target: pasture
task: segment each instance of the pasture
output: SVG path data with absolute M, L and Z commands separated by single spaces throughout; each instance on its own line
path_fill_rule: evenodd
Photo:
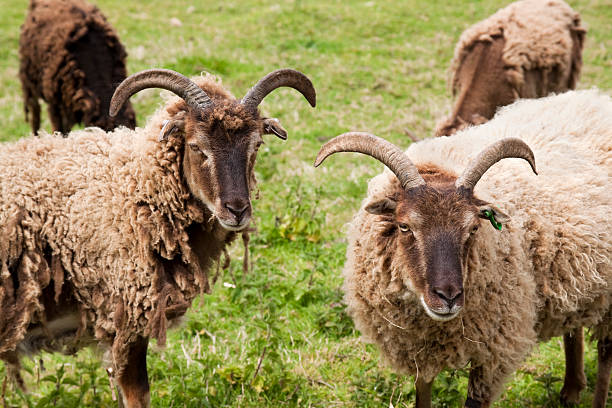
M 363 344 L 343 306 L 340 273 L 344 262 L 346 226 L 365 195 L 367 181 L 382 170 L 379 163 L 359 155 L 339 155 L 316 171 L 312 164 L 321 144 L 337 134 L 351 130 L 370 131 L 403 147 L 432 134 L 437 121 L 450 110 L 451 99 L 447 84 L 447 70 L 457 38 L 464 29 L 510 2 L 482 1 L 425 2 L 296 0 L 284 2 L 257 0 L 217 2 L 100 0 L 97 4 L 116 29 L 128 52 L 128 73 L 154 67 L 169 68 L 191 77 L 205 71 L 218 75 L 235 95 L 242 95 L 263 75 L 282 66 L 298 69 L 311 78 L 317 90 L 317 108 L 312 110 L 292 89 L 277 90 L 259 107 L 265 115 L 279 118 L 290 135 L 286 142 L 267 135 L 256 165 L 259 199 L 253 201 L 255 229 L 250 242 L 252 269 L 247 275 L 242 272 L 242 247 L 238 240 L 232 247 L 230 269 L 221 272 L 211 295 L 199 297 L 186 315 L 182 326 L 169 332 L 166 348 L 149 347 L 148 363 L 153 407 L 412 407 L 416 390 L 411 377 L 394 374 L 383 364 L 374 346 Z M 24 374 L 31 393 L 25 395 L 4 380 L 4 369 L 0 363 L 0 385 L 4 407 L 43 407 L 112 406 L 114 395 L 98 352 L 87 348 L 74 357 L 47 354 L 24 360 Z M 18 34 L 28 6 L 26 0 L 0 0 L 0 118 L 0 141 L 11 141 L 27 135 L 31 129 L 24 119 L 18 72 Z M 556 407 L 564 373 L 562 340 L 557 338 L 539 346 L 511 379 L 495 407 Z M 612 93 L 612 0 L 580 0 L 570 2 L 588 28 L 580 90 L 595 86 Z M 462 407 L 467 388 L 467 369 L 438 375 L 433 392 L 433 404 L 442 407 Z M 145 90 L 131 99 L 140 125 L 161 105 L 160 90 Z M 589 407 L 596 370 L 595 346 L 587 343 L 585 360 L 588 388 L 582 395 L 582 407 Z M 42 129 L 51 128 L 43 106 Z

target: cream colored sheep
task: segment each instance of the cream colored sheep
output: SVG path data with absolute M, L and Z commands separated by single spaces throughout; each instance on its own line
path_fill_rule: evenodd
M 612 237 L 607 220 L 612 212 L 612 99 L 596 91 L 576 91 L 537 100 L 522 100 L 504 109 L 487 124 L 465 130 L 451 137 L 429 139 L 411 145 L 405 153 L 382 139 L 362 134 L 340 136 L 323 146 L 315 164 L 336 151 L 358 151 L 375 157 L 391 168 L 370 181 L 367 196 L 350 226 L 344 288 L 348 310 L 365 339 L 378 345 L 385 360 L 399 371 L 417 377 L 417 408 L 430 407 L 431 382 L 442 369 L 471 366 L 466 407 L 488 407 L 502 391 L 504 382 L 516 370 L 537 342 L 568 333 L 583 326 L 592 328 L 593 337 L 599 341 L 599 371 L 593 407 L 604 408 L 612 366 Z M 577 398 L 582 384 L 565 383 L 566 395 Z M 540 175 L 534 175 L 522 161 L 501 159 L 518 156 L 530 162 L 535 171 L 534 154 Z

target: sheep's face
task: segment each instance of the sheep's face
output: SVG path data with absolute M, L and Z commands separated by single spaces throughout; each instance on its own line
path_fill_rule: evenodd
M 379 217 L 369 219 L 371 237 L 378 247 L 373 254 L 384 258 L 382 264 L 387 275 L 390 271 L 394 278 L 400 276 L 387 288 L 396 292 L 399 283 L 408 289 L 399 298 L 412 299 L 411 292 L 419 299 L 427 314 L 433 319 L 440 321 L 450 320 L 457 316 L 464 304 L 464 286 L 467 258 L 480 222 L 479 218 L 488 218 L 494 227 L 501 230 L 500 222 L 506 222 L 508 217 L 496 208 L 474 197 L 474 188 L 485 172 L 496 163 L 505 158 L 521 158 L 529 163 L 533 172 L 537 174 L 533 150 L 519 138 L 506 138 L 498 140 L 485 147 L 468 165 L 459 177 L 451 171 L 444 170 L 445 165 L 423 164 L 415 165 L 401 149 L 389 142 L 372 134 L 361 132 L 347 132 L 332 139 L 322 146 L 315 161 L 315 168 L 331 155 L 340 152 L 358 152 L 372 157 L 383 163 L 395 175 L 385 189 L 385 196 L 380 196 L 379 184 L 386 176 L 376 181 L 364 210 Z
M 251 219 L 251 209 L 250 192 L 255 184 L 254 165 L 258 149 L 262 143 L 263 121 L 255 112 L 247 113 L 239 104 L 235 103 L 219 108 L 215 108 L 213 112 L 190 113 L 185 123 L 185 147 L 183 163 L 184 176 L 193 195 L 204 203 L 225 229 L 236 231 L 244 229 Z
M 392 227 L 384 233 L 392 235 L 392 242 L 394 257 L 393 264 L 398 266 L 404 285 L 418 297 L 426 313 L 434 320 L 447 321 L 457 316 L 464 304 L 464 285 L 466 258 L 474 237 L 486 210 L 493 211 L 501 218 L 499 210 L 486 203 L 471 196 L 463 195 L 454 188 L 454 179 L 444 176 L 433 178 L 423 173 L 424 179 L 428 180 L 428 185 L 415 191 L 403 191 L 398 185 L 394 196 L 371 202 L 366 207 L 366 211 L 374 214 L 385 215 Z
M 115 128 L 120 126 L 124 126 L 131 129 L 135 129 L 136 125 L 136 118 L 134 110 L 131 104 L 126 103 L 124 107 L 119 112 L 115 118 L 110 118 L 106 117 L 103 119 L 107 122 L 104 125 L 106 130 L 111 130 Z M 106 108 L 102 111 L 106 112 Z M 102 121 L 102 119 L 99 120 Z
M 123 126 L 134 130 L 136 126 L 135 113 L 130 103 L 126 103 L 124 107 L 114 118 L 106 114 L 100 114 L 100 112 L 107 113 L 107 108 L 93 110 L 87 107 L 78 112 L 76 118 L 78 122 L 83 122 L 85 126 L 97 126 L 107 131 L 111 131 L 118 127 Z
M 164 139 L 170 134 L 178 131 L 184 133 L 185 143 L 183 162 L 183 174 L 192 194 L 204 204 L 226 230 L 237 231 L 246 228 L 250 221 L 252 212 L 250 194 L 256 183 L 254 172 L 254 166 L 258 149 L 263 142 L 262 134 L 274 134 L 285 139 L 287 134 L 277 119 L 261 118 L 256 111 L 246 109 L 236 101 L 217 101 L 216 107 L 209 111 L 195 113 L 188 110 L 184 103 L 179 103 L 177 108 L 170 109 L 173 119 L 165 123 L 159 136 Z

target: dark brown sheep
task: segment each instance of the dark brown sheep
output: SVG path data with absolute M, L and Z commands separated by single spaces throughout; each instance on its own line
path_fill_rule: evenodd
M 20 78 L 24 95 L 25 115 L 36 135 L 40 127 L 40 110 L 39 99 L 43 99 L 48 105 L 48 110 L 53 129 L 65 134 L 77 123 L 82 123 L 86 126 L 97 126 L 105 130 L 111 130 L 121 125 L 134 129 L 136 125 L 134 111 L 129 103 L 112 119 L 108 114 L 109 104 L 115 87 L 126 78 L 126 53 L 115 31 L 97 7 L 80 0 L 31 0 L 27 17 L 21 28 L 20 45 Z
M 586 31 L 580 24 L 580 16 L 561 0 L 523 0 L 511 4 L 488 18 L 472 26 L 463 32 L 457 44 L 451 68 L 452 76 L 452 91 L 456 99 L 451 115 L 438 124 L 435 136 L 450 135 L 468 126 L 481 124 L 492 118 L 498 108 L 509 104 L 520 98 L 536 98 L 546 96 L 553 92 L 563 92 L 575 88 L 582 65 L 582 51 Z
M 110 350 L 113 372 L 124 408 L 150 407 L 146 360 L 148 339 L 155 338 L 160 346 L 165 343 L 167 328 L 181 317 L 198 294 L 210 291 L 208 272 L 237 234 L 245 234 L 252 217 L 251 193 L 256 187 L 254 164 L 264 134 L 274 134 L 285 140 L 287 135 L 278 122 L 261 116 L 258 107 L 267 94 L 282 86 L 297 89 L 313 107 L 317 97 L 312 83 L 304 74 L 287 68 L 267 74 L 241 99 L 236 99 L 211 75 L 190 80 L 175 71 L 152 69 L 132 75 L 119 85 L 111 101 L 111 115 L 119 111 L 131 95 L 145 88 L 162 88 L 177 94 L 150 118 L 145 127 L 132 130 L 122 127 L 107 133 L 96 127 L 72 132 L 66 138 L 46 134 L 0 145 L 0 322 L 0 355 L 19 384 L 19 356 L 45 350 L 72 352 L 89 343 L 97 343 Z

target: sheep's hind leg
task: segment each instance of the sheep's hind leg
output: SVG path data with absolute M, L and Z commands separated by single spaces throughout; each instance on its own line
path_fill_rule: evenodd
M 606 402 L 609 391 L 610 380 L 612 368 L 612 337 L 606 337 L 608 338 L 599 339 L 597 348 L 598 354 L 598 364 L 597 381 L 593 401 L 593 408 L 606 408 Z
M 484 383 L 484 371 L 482 367 L 472 367 L 469 374 L 468 391 L 468 395 L 465 404 L 465 408 L 488 408 L 491 403 L 491 387 Z
M 416 408 L 431 408 L 431 392 L 433 383 L 433 379 L 431 382 L 426 382 L 419 377 L 416 382 Z
M 30 115 L 30 123 L 32 131 L 35 136 L 40 128 L 40 106 L 37 98 L 31 96 L 27 101 L 27 111 Z
M 561 390 L 560 395 L 561 403 L 566 406 L 580 403 L 580 394 L 582 390 L 586 388 L 586 379 L 584 371 L 584 359 L 583 361 L 584 349 L 583 344 L 584 340 L 582 327 L 575 330 L 575 331 L 564 334 L 564 343 L 565 359 L 566 363 L 564 384 Z
M 119 397 L 120 401 L 120 406 L 127 408 L 148 408 L 150 405 L 150 399 L 148 377 L 146 365 L 146 356 L 148 343 L 148 339 L 140 337 L 137 341 L 129 346 L 128 360 L 125 368 L 117 380 L 118 386 L 120 393 Z

